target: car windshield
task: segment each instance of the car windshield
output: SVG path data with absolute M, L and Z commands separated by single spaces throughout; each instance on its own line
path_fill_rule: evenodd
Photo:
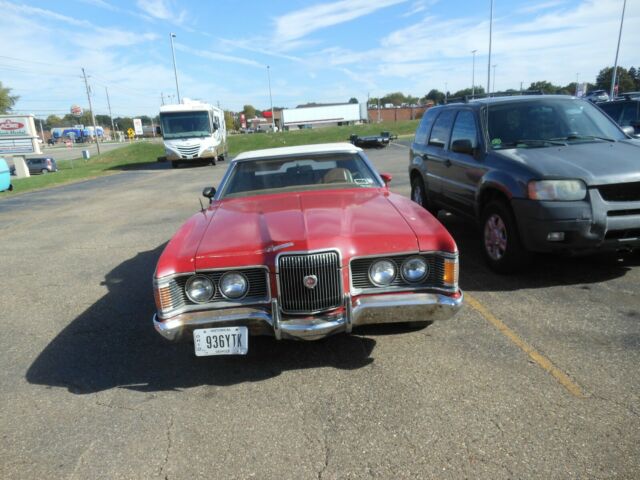
M 266 194 L 280 192 L 297 192 L 309 190 L 316 190 L 342 188 L 367 188 L 383 186 L 372 170 L 358 154 L 343 154 L 305 155 L 270 158 L 242 161 L 237 162 L 224 187 L 221 197 L 228 198 Z
M 162 126 L 163 135 L 165 139 L 172 139 L 209 136 L 212 132 L 208 113 L 205 111 L 193 111 L 189 112 L 164 112 L 160 114 L 160 119 Z
M 492 149 L 519 148 L 537 148 L 578 143 L 623 140 L 625 136 L 606 115 L 595 106 L 584 100 L 568 98 L 550 98 L 537 100 L 499 103 L 488 107 L 489 140 Z

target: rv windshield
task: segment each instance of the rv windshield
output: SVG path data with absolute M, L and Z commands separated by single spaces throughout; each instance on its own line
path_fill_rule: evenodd
M 212 131 L 208 113 L 205 111 L 192 111 L 188 112 L 164 112 L 160 114 L 163 135 L 165 139 L 173 139 L 195 137 L 203 137 L 211 135 Z

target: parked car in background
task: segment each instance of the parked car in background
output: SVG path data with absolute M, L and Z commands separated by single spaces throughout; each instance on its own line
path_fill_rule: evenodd
M 349 141 L 354 145 L 363 148 L 382 148 L 387 146 L 390 142 L 390 141 L 398 138 L 397 135 L 392 135 L 389 131 L 384 131 L 377 135 L 360 136 L 356 134 L 350 135 Z
M 315 340 L 340 332 L 350 332 L 354 326 L 376 323 L 427 322 L 449 318 L 461 308 L 463 296 L 458 286 L 458 250 L 449 233 L 433 216 L 405 197 L 390 192 L 388 186 L 392 176 L 376 172 L 361 149 L 346 143 L 279 148 L 241 153 L 230 165 L 217 191 L 214 187 L 205 188 L 203 195 L 210 199 L 210 206 L 192 217 L 171 239 L 159 259 L 153 281 L 157 311 L 153 320 L 156 331 L 169 340 L 194 338 L 195 355 L 246 354 L 248 335 L 272 335 L 279 339 Z
M 616 123 L 622 127 L 633 127 L 635 135 L 640 135 L 640 95 L 636 96 L 628 95 L 627 96 L 610 101 L 610 102 L 598 103 L 597 106 L 610 116 Z
M 0 192 L 8 190 L 11 191 L 13 190 L 13 186 L 11 183 L 11 178 L 10 170 L 9 166 L 7 162 L 4 158 L 0 157 Z
M 584 97 L 584 99 L 594 102 L 601 102 L 608 101 L 610 98 L 608 94 L 605 90 L 595 90 L 588 93 Z
M 524 266 L 531 252 L 585 252 L 606 250 L 635 249 L 640 248 L 640 142 L 633 140 L 594 104 L 574 97 L 546 95 L 490 98 L 435 107 L 426 112 L 418 128 L 410 151 L 409 166 L 413 200 L 434 213 L 442 208 L 479 222 L 484 255 L 490 267 L 499 272 L 512 272 Z
M 58 171 L 57 165 L 54 159 L 50 157 L 44 157 L 40 158 L 30 158 L 26 159 L 26 163 L 29 170 L 30 174 L 46 174 L 56 172 Z

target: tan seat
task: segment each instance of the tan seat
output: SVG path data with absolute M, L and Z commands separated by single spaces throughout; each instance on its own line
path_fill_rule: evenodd
M 323 178 L 323 183 L 353 183 L 353 179 L 350 171 L 344 168 L 333 168 L 326 173 Z

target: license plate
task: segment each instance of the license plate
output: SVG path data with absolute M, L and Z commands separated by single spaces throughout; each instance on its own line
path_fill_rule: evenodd
M 245 355 L 248 351 L 248 331 L 247 327 L 225 327 L 219 328 L 197 329 L 193 331 L 195 351 L 195 356 L 228 355 Z

